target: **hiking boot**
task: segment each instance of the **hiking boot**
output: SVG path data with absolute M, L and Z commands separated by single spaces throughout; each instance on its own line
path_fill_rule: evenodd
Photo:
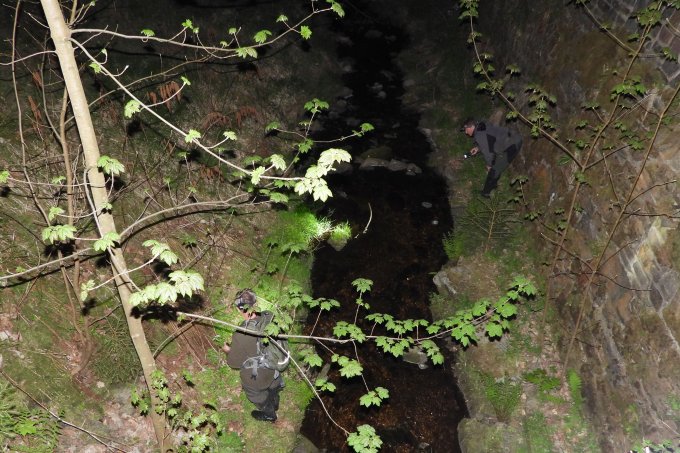
M 251 412 L 251 416 L 255 419 L 259 421 L 262 421 L 275 422 L 277 419 L 276 413 L 270 413 L 258 410 L 254 410 Z

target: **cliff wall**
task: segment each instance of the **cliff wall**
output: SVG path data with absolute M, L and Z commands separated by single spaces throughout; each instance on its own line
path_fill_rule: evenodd
M 562 258 L 554 273 L 551 302 L 557 310 L 562 330 L 558 332 L 563 357 L 572 344 L 567 366 L 577 369 L 582 379 L 588 410 L 599 434 L 599 441 L 604 451 L 622 451 L 643 438 L 659 441 L 677 437 L 680 419 L 680 238 L 678 227 L 680 192 L 677 177 L 680 164 L 676 102 L 670 102 L 680 73 L 677 56 L 668 59 L 655 56 L 665 50 L 676 56 L 680 50 L 680 15 L 673 8 L 663 13 L 661 23 L 653 28 L 641 59 L 633 65 L 630 78 L 637 77 L 646 87 L 645 94 L 632 97 L 628 108 L 620 110 L 603 134 L 605 144 L 585 169 L 581 169 L 544 139 L 526 141 L 521 163 L 515 164 L 515 172 L 524 172 L 530 177 L 527 189 L 536 194 L 531 203 L 547 217 L 549 213 L 568 209 L 577 178 L 587 183 L 581 187 Z M 557 104 L 549 109 L 561 137 L 576 143 L 579 137 L 593 137 L 575 126 L 583 120 L 592 126 L 612 111 L 611 90 L 616 88 L 637 43 L 626 38 L 638 30 L 635 13 L 647 3 L 639 0 L 615 1 L 589 1 L 584 8 L 557 2 L 504 1 L 482 2 L 478 21 L 485 48 L 495 55 L 497 69 L 513 62 L 522 69 L 522 76 L 513 83 L 516 92 L 523 92 L 530 81 L 556 96 Z M 621 39 L 619 44 L 601 30 L 598 21 Z M 517 102 L 523 110 L 531 110 L 528 97 L 520 97 Z M 598 101 L 600 109 L 585 112 L 583 104 Z M 589 149 L 572 146 L 571 151 L 580 159 Z M 657 119 L 669 107 L 669 114 L 657 132 Z M 589 278 L 602 252 L 603 258 L 593 280 Z M 532 242 L 554 250 L 552 245 L 539 238 Z

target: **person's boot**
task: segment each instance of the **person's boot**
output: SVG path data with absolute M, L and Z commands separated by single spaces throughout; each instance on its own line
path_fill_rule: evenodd
M 274 422 L 278 419 L 275 412 L 267 412 L 259 410 L 254 410 L 251 412 L 251 416 L 255 419 L 259 421 L 263 421 Z

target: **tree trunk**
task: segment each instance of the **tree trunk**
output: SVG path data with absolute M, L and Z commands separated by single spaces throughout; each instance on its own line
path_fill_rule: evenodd
M 70 41 L 70 31 L 65 22 L 58 0 L 40 0 L 45 14 L 70 99 L 84 153 L 84 159 L 87 166 L 87 183 L 92 196 L 97 224 L 100 236 L 117 231 L 112 215 L 104 211 L 103 207 L 107 205 L 108 199 L 104 175 L 98 168 L 97 163 L 100 157 L 100 153 L 87 101 L 78 70 L 73 47 Z M 112 270 L 121 302 L 124 309 L 131 338 L 143 369 L 152 404 L 150 414 L 159 446 L 164 452 L 165 426 L 164 416 L 157 413 L 158 400 L 155 391 L 151 388 L 152 374 L 156 369 L 156 364 L 143 330 L 141 318 L 133 316 L 129 299 L 132 292 L 127 272 L 128 268 L 122 250 L 118 247 L 109 249 Z

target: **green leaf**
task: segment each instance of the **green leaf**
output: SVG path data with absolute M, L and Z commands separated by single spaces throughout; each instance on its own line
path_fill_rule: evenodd
M 319 166 L 320 166 L 327 171 L 331 169 L 333 165 L 337 162 L 351 162 L 351 154 L 344 150 L 336 148 L 332 148 L 327 150 L 326 150 L 321 153 L 318 162 Z
M 259 166 L 252 171 L 250 177 L 251 175 L 251 182 L 253 185 L 257 185 L 260 181 L 261 177 L 264 173 L 265 172 L 265 168 L 261 166 Z
M 347 442 L 356 452 L 365 453 L 377 453 L 382 445 L 382 441 L 376 432 L 374 428 L 369 425 L 362 425 L 357 427 L 357 431 L 349 434 L 347 438 Z
M 101 73 L 102 69 L 102 66 L 97 62 L 92 61 L 88 66 L 94 70 L 92 71 L 96 74 L 97 74 Z
M 258 156 L 254 155 L 256 156 L 250 156 L 243 159 L 243 165 L 246 166 L 251 166 L 263 161 L 262 157 Z
M 142 243 L 143 246 L 151 248 L 151 252 L 154 257 L 162 261 L 166 262 L 166 264 L 171 265 L 177 262 L 177 256 L 171 251 L 169 246 L 165 243 L 160 242 L 155 240 L 148 240 Z
M 270 122 L 265 128 L 265 133 L 268 133 L 274 130 L 276 130 L 280 129 L 280 125 L 278 122 L 274 121 L 272 122 Z
M 236 49 L 235 49 L 238 56 L 245 59 L 249 57 L 256 58 L 257 58 L 257 52 L 255 48 L 251 47 L 240 47 Z
M 201 133 L 193 129 L 190 129 L 188 133 L 185 135 L 184 139 L 186 143 L 191 143 L 195 140 L 196 140 L 202 137 Z
M 359 293 L 363 294 L 363 293 L 371 291 L 372 285 L 373 285 L 373 281 L 369 279 L 359 278 L 351 282 L 351 283 Z
M 341 376 L 348 378 L 358 376 L 362 374 L 363 369 L 360 363 L 356 360 L 343 356 L 338 356 L 337 354 L 332 357 L 333 361 L 338 363 L 341 367 L 340 372 Z
M 199 27 L 195 27 L 190 19 L 186 19 L 182 24 L 183 27 L 188 29 L 192 30 L 193 33 L 198 33 L 199 31 Z
M 307 40 L 311 38 L 312 33 L 311 29 L 307 26 L 303 25 L 300 29 L 300 35 L 301 35 L 303 39 Z
M 131 306 L 136 307 L 142 305 L 144 305 L 147 301 L 147 299 L 144 291 L 140 291 L 140 292 L 133 293 L 129 298 L 129 302 Z
M 52 244 L 56 242 L 66 242 L 75 239 L 76 228 L 72 225 L 53 225 L 55 226 L 50 226 L 42 230 L 42 240 Z
M 327 0 L 327 2 L 331 4 L 331 9 L 341 18 L 345 16 L 345 12 L 341 5 L 336 1 L 334 0 Z
M 94 289 L 95 285 L 95 283 L 93 280 L 89 280 L 85 283 L 81 283 L 80 300 L 83 302 L 87 299 L 89 292 Z
M 95 242 L 93 247 L 95 251 L 101 252 L 105 251 L 110 247 L 114 247 L 116 242 L 120 240 L 119 234 L 115 232 L 108 232 L 101 238 Z
M 490 338 L 501 337 L 503 333 L 503 330 L 501 325 L 497 323 L 489 322 L 486 326 L 486 332 Z
M 6 184 L 10 176 L 10 172 L 7 170 L 2 170 L 4 171 L 0 171 L 0 184 Z
M 278 192 L 270 192 L 269 194 L 269 198 L 271 202 L 276 203 L 280 203 L 284 204 L 288 203 L 289 199 L 290 198 L 286 195 Z
M 37 428 L 34 421 L 30 419 L 24 419 L 19 422 L 14 426 L 14 430 L 19 434 L 23 436 L 29 435 L 37 433 Z
M 141 109 L 141 105 L 139 101 L 138 101 L 134 99 L 127 102 L 124 108 L 124 116 L 127 118 L 131 118 L 135 113 L 139 113 Z
M 389 398 L 389 391 L 386 389 L 382 387 L 376 387 L 375 391 L 376 391 L 378 396 L 383 400 Z
M 503 317 L 505 318 L 509 318 L 513 316 L 517 313 L 517 308 L 514 304 L 510 303 L 503 303 L 496 307 L 496 311 Z
M 486 313 L 490 304 L 490 302 L 486 299 L 482 299 L 475 303 L 475 304 L 472 308 L 472 312 L 473 316 L 478 317 L 476 316 L 481 316 Z
M 191 84 L 190 80 L 186 77 L 185 76 L 181 76 L 180 78 L 182 81 L 184 85 L 188 86 L 192 85 Z
M 315 382 L 315 387 L 322 391 L 326 391 L 333 392 L 335 391 L 336 387 L 333 383 L 328 382 L 327 379 L 323 378 L 318 378 Z
M 276 154 L 272 154 L 269 158 L 273 167 L 278 170 L 285 170 L 286 166 L 286 163 L 282 155 Z
M 314 353 L 307 355 L 303 357 L 303 362 L 307 364 L 308 366 L 313 367 L 321 367 L 323 363 L 323 362 L 320 356 Z
M 175 285 L 176 292 L 185 297 L 191 297 L 195 292 L 204 290 L 204 279 L 198 272 L 192 271 L 184 271 L 178 270 L 169 274 L 169 278 Z
M 286 15 L 282 14 L 277 17 L 276 22 L 284 22 L 284 23 L 288 21 L 288 17 Z
M 362 123 L 360 127 L 362 133 L 373 131 L 375 129 L 374 126 L 369 123 Z
M 119 161 L 106 155 L 102 155 L 97 162 L 97 165 L 105 174 L 110 175 L 117 176 L 125 171 L 124 165 Z
M 321 180 L 318 185 L 314 187 L 312 194 L 314 200 L 323 202 L 327 201 L 328 198 L 332 197 L 332 191 L 327 187 L 327 183 L 325 181 Z
M 225 139 L 234 141 L 237 140 L 237 136 L 235 132 L 231 131 L 227 131 L 223 132 L 223 137 L 224 135 Z
M 156 300 L 159 304 L 163 305 L 171 302 L 175 302 L 177 298 L 177 293 L 176 288 L 169 284 L 165 282 L 161 282 L 156 285 Z
M 381 400 L 377 395 L 375 391 L 371 391 L 366 394 L 362 395 L 360 398 L 360 404 L 361 406 L 370 407 L 371 405 L 380 406 L 382 401 Z
M 166 263 L 166 264 L 170 266 L 178 262 L 178 258 L 176 254 L 170 250 L 164 250 L 158 257 L 159 260 Z
M 296 145 L 298 149 L 301 153 L 305 153 L 309 151 L 312 147 L 314 143 L 312 139 L 306 138 L 304 140 Z
M 305 103 L 304 108 L 311 113 L 315 114 L 323 110 L 328 110 L 329 106 L 328 102 L 321 100 L 317 98 L 312 99 L 312 100 Z
M 53 221 L 55 217 L 61 215 L 65 212 L 62 208 L 58 207 L 51 207 L 48 216 L 49 221 Z
M 269 36 L 273 35 L 272 34 L 269 30 L 261 30 L 254 35 L 254 39 L 258 44 L 262 44 L 266 42 Z
M 148 37 L 152 37 L 155 36 L 155 32 L 153 30 L 149 29 L 143 29 L 142 31 L 141 29 L 141 34 Z

